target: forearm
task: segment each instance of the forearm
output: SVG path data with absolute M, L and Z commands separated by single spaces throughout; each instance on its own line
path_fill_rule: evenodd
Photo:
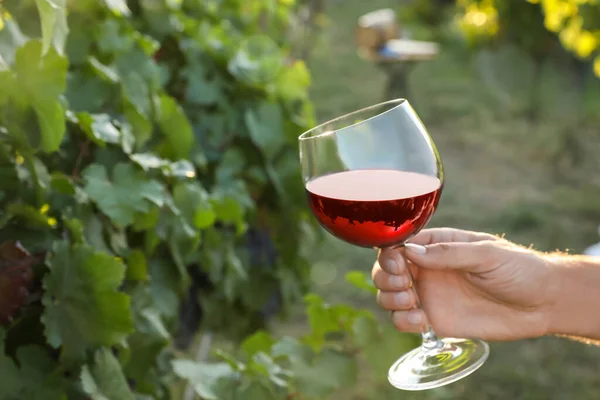
M 555 298 L 549 311 L 549 334 L 562 335 L 590 341 L 600 341 L 600 258 L 581 256 L 569 256 L 563 255 L 552 258 L 555 263 L 552 294 Z

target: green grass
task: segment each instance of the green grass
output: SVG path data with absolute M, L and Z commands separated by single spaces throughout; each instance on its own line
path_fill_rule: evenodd
M 416 109 L 429 129 L 443 159 L 446 175 L 446 184 L 439 209 L 430 226 L 450 226 L 505 234 L 509 239 L 544 250 L 569 249 L 576 253 L 597 240 L 597 226 L 600 222 L 600 131 L 596 129 L 573 125 L 578 112 L 587 111 L 588 126 L 598 126 L 598 115 L 592 115 L 600 103 L 598 82 L 590 83 L 585 106 L 580 106 L 568 80 L 555 66 L 546 66 L 544 70 L 541 122 L 532 125 L 526 117 L 530 79 L 528 58 L 514 49 L 506 48 L 497 53 L 484 53 L 470 58 L 458 46 L 444 46 L 438 60 L 419 65 L 412 74 L 411 89 Z M 385 378 L 362 370 L 357 386 L 334 397 L 335 400 L 384 399 L 600 399 L 600 349 L 558 338 L 542 339 L 492 344 L 490 359 L 483 368 L 470 377 L 442 389 L 420 393 L 397 392 L 386 383 Z M 314 49 L 309 66 L 313 75 L 312 97 L 320 121 L 381 101 L 385 77 L 377 67 L 359 58 L 354 45 L 354 30 L 357 17 L 378 8 L 394 6 L 399 3 L 380 0 L 343 0 L 329 3 L 329 22 Z M 315 257 L 314 288 L 332 302 L 346 302 L 376 310 L 374 299 L 367 295 L 360 295 L 344 281 L 344 273 L 354 269 L 370 270 L 375 252 L 349 246 L 330 238 Z M 304 329 L 304 321 L 299 320 L 279 328 L 288 333 Z M 573 144 L 564 138 L 576 128 L 579 142 Z M 484 84 L 482 68 L 491 73 L 492 83 Z

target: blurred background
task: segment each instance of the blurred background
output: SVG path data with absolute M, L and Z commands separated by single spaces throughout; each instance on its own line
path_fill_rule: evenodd
M 401 66 L 412 56 L 415 60 L 408 71 L 406 95 L 428 128 L 444 162 L 446 183 L 441 203 L 429 226 L 447 226 L 505 234 L 507 239 L 545 251 L 559 250 L 580 253 L 597 241 L 600 213 L 600 79 L 594 75 L 593 59 L 586 58 L 597 44 L 597 36 L 591 42 L 548 31 L 552 26 L 539 4 L 525 1 L 461 1 L 425 0 L 403 1 L 322 0 L 309 2 L 320 11 L 309 36 L 308 66 L 312 76 L 311 97 L 319 122 L 380 101 L 388 94 L 389 67 L 360 51 L 361 32 L 357 32 L 360 16 L 382 9 L 392 9 L 402 38 L 427 42 L 422 49 L 407 46 L 404 53 L 387 55 L 402 59 Z M 511 343 L 492 343 L 490 359 L 484 367 L 468 378 L 445 388 L 417 394 L 394 391 L 385 380 L 385 368 L 372 374 L 369 367 L 360 376 L 358 386 L 331 398 L 338 399 L 594 399 L 600 397 L 600 349 L 555 338 L 545 338 Z M 375 252 L 352 247 L 329 237 L 315 256 L 313 271 L 314 289 L 328 300 L 376 309 L 372 295 L 360 295 L 342 279 L 351 270 L 369 271 L 375 258 Z M 436 56 L 422 57 L 430 49 L 431 41 L 439 46 Z M 389 345 L 389 362 L 399 350 Z M 560 7 L 567 7 L 566 2 L 548 2 Z M 387 323 L 387 314 L 380 313 L 381 320 Z M 302 329 L 303 323 L 300 318 L 297 329 Z M 402 97 L 402 86 L 396 93 Z M 285 325 L 285 331 L 296 329 Z

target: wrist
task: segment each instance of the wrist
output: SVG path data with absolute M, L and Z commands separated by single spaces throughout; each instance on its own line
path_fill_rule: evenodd
M 600 339 L 600 293 L 598 289 L 600 284 L 600 262 L 589 257 L 560 255 L 549 257 L 550 282 L 548 307 L 546 311 L 547 319 L 547 334 L 575 336 L 593 339 Z

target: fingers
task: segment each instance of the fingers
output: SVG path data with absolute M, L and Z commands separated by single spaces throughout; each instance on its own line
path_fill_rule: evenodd
M 502 247 L 497 245 L 495 241 L 484 240 L 471 243 L 458 242 L 450 243 L 437 243 L 425 246 L 414 244 L 407 244 L 405 248 L 405 256 L 413 263 L 423 268 L 434 269 L 454 269 L 477 273 L 484 273 L 494 269 L 500 260 L 500 250 Z
M 378 262 L 375 262 L 372 271 L 372 279 L 374 284 L 379 290 L 387 292 L 391 292 L 409 289 L 411 285 L 410 281 L 410 277 L 405 273 L 398 275 L 393 275 L 382 269 Z
M 390 274 L 395 275 L 400 275 L 406 273 L 406 263 L 404 258 L 398 249 L 391 249 L 387 248 L 389 249 L 384 249 L 379 252 L 377 261 L 380 267 L 385 271 Z
M 426 322 L 426 318 L 425 314 L 422 310 L 418 309 L 413 309 L 406 311 L 394 311 L 392 314 L 392 321 L 395 327 L 398 331 L 405 332 L 417 333 L 422 331 L 422 328 Z
M 488 240 L 499 240 L 500 238 L 494 235 L 486 233 L 449 228 L 433 228 L 429 229 L 425 229 L 420 232 L 411 239 L 409 243 L 413 243 L 423 245 L 438 243 L 467 242 L 467 243 Z
M 477 232 L 448 228 L 435 228 L 422 231 L 409 241 L 412 244 L 425 245 L 434 245 L 442 243 L 450 244 L 453 243 L 465 243 L 490 242 L 501 240 L 497 236 L 486 233 Z M 380 250 L 378 257 L 379 264 L 383 270 L 393 275 L 400 275 L 406 272 L 406 261 L 401 252 L 401 249 L 388 249 Z M 406 249 L 411 248 L 410 244 L 407 244 Z
M 386 310 L 393 311 L 402 311 L 413 309 L 416 305 L 416 298 L 415 293 L 413 289 L 409 289 L 396 292 L 388 292 L 378 291 L 377 297 L 377 301 L 380 307 Z

